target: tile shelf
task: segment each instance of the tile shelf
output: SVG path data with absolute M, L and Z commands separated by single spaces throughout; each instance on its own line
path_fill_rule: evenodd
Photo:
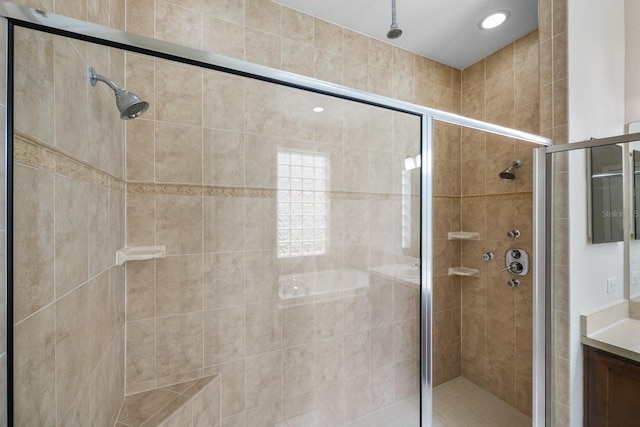
M 449 232 L 448 235 L 448 240 L 475 240 L 479 238 L 480 234 L 479 232 L 474 232 L 458 231 L 456 232 Z
M 116 252 L 116 265 L 121 265 L 126 262 L 137 260 L 148 260 L 158 258 L 164 258 L 166 254 L 166 249 L 164 245 L 162 246 L 146 246 L 126 247 L 121 249 Z
M 457 266 L 459 267 L 453 267 L 449 268 L 448 273 L 450 275 L 467 276 L 471 276 L 475 277 L 479 276 L 479 270 L 474 268 L 467 267 L 461 266 Z

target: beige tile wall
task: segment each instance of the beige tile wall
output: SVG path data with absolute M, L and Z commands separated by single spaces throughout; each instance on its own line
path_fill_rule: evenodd
M 479 240 L 461 242 L 461 259 L 464 266 L 480 269 L 480 277 L 462 277 L 462 375 L 491 392 L 526 414 L 531 415 L 532 335 L 532 274 L 520 278 L 521 286 L 513 290 L 506 284 L 512 275 L 500 271 L 504 266 L 504 254 L 508 248 L 522 248 L 531 254 L 533 226 L 532 215 L 533 145 L 476 131 L 464 129 L 462 133 L 461 166 L 461 222 L 463 231 L 481 232 Z M 462 71 L 462 111 L 464 115 L 535 133 L 538 132 L 539 101 L 538 92 L 538 35 L 537 30 Z M 510 182 L 500 180 L 498 174 L 516 159 L 522 160 L 522 167 L 516 171 L 517 178 Z M 506 232 L 518 228 L 522 234 L 518 239 L 509 239 Z M 481 256 L 491 250 L 496 257 L 491 261 L 484 261 Z
M 115 422 L 124 394 L 124 267 L 115 267 L 115 251 L 124 245 L 124 192 L 123 169 L 124 129 L 113 101 L 113 93 L 105 86 L 92 88 L 87 77 L 87 65 L 92 64 L 101 72 L 120 82 L 124 81 L 124 54 L 120 52 L 20 28 L 16 30 L 15 81 L 16 100 L 15 119 L 15 208 L 14 283 L 15 425 L 110 425 Z
M 570 426 L 570 412 L 571 377 L 569 357 L 570 301 L 569 231 L 568 176 L 569 172 L 567 155 L 554 155 L 553 175 L 555 190 L 553 243 L 555 253 L 560 255 L 555 258 L 553 266 L 554 271 L 553 290 L 553 339 L 552 352 L 554 356 L 554 362 L 551 367 L 554 380 L 551 389 L 553 406 L 551 412 L 552 422 L 558 426 Z M 554 139 L 555 144 L 568 144 L 568 66 L 567 43 L 568 25 L 567 0 L 542 0 L 539 4 L 540 44 L 540 98 L 543 102 L 541 110 L 541 133 Z
M 269 0 L 213 0 L 184 2 L 136 0 L 127 2 L 127 31 L 149 36 L 304 75 L 452 112 L 460 112 L 460 71 L 344 28 L 280 5 Z
M 128 54 L 128 69 L 136 70 L 138 65 L 152 73 L 140 81 L 132 70 L 126 83 L 157 103 L 154 111 L 127 125 L 127 233 L 129 245 L 165 244 L 169 256 L 160 260 L 127 265 L 127 394 L 213 373 L 222 373 L 222 425 L 259 425 L 284 421 L 340 425 L 418 393 L 419 298 L 417 285 L 369 274 L 370 268 L 400 262 L 415 262 L 401 248 L 401 179 L 407 148 L 416 154 L 419 141 L 419 120 L 413 117 L 260 82 Z M 279 149 L 327 154 L 330 166 L 329 245 L 324 256 L 279 258 L 276 251 L 276 158 Z M 329 282 L 316 279 L 311 293 L 295 298 L 288 297 L 283 276 L 295 274 L 300 283 L 309 283 L 315 273 L 332 274 Z M 168 105 L 169 100 L 186 86 L 198 103 Z M 358 271 L 371 282 L 365 288 L 355 287 L 353 272 Z M 322 115 L 312 112 L 313 105 L 326 108 Z M 157 75 L 178 75 L 173 83 Z
M 459 241 L 448 240 L 448 232 L 461 230 L 460 205 L 460 181 L 461 132 L 459 127 L 436 121 L 435 129 L 434 206 L 434 270 L 433 293 L 434 321 L 433 325 L 434 335 L 433 345 L 434 349 L 433 363 L 435 386 L 461 375 L 461 282 L 459 276 L 449 276 L 448 268 L 461 265 L 460 255 L 461 246 Z
M 12 2 L 19 5 L 50 12 L 105 26 L 124 30 L 125 26 L 125 0 L 68 0 L 56 2 L 51 0 L 19 0 Z

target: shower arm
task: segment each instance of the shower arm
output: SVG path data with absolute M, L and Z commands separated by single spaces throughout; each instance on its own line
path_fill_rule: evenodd
M 106 77 L 97 74 L 94 68 L 90 66 L 89 69 L 89 75 L 92 86 L 96 86 L 97 82 L 100 81 L 106 84 L 116 93 L 121 92 L 124 90 L 117 85 L 111 80 Z
M 394 25 L 394 23 L 397 27 L 396 16 L 396 0 L 392 0 L 392 25 Z

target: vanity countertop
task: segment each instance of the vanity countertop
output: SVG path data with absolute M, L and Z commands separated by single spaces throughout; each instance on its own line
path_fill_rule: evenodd
M 618 321 L 606 327 L 588 335 L 583 335 L 581 340 L 583 344 L 635 361 L 640 362 L 640 320 L 627 318 Z

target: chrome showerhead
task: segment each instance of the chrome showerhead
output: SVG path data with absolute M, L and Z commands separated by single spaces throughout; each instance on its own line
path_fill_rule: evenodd
M 399 38 L 402 34 L 402 30 L 399 27 L 396 21 L 396 0 L 392 0 L 392 23 L 390 29 L 387 34 L 387 38 L 391 39 L 395 39 Z
M 387 34 L 387 38 L 391 39 L 395 39 L 399 38 L 402 34 L 402 31 L 398 26 L 396 22 L 393 22 L 390 29 Z
M 499 173 L 499 177 L 503 180 L 507 181 L 511 181 L 515 179 L 515 169 L 521 167 L 522 163 L 520 160 L 515 160 L 509 167 L 503 171 Z
M 121 119 L 126 120 L 132 119 L 141 116 L 149 107 L 148 102 L 142 100 L 136 95 L 118 86 L 111 80 L 103 76 L 97 74 L 94 68 L 91 65 L 88 70 L 89 72 L 89 76 L 92 86 L 96 85 L 98 81 L 101 81 L 109 86 L 114 91 L 116 100 L 116 104 L 119 111 Z
M 121 115 L 121 118 L 125 120 L 136 118 L 143 114 L 149 107 L 148 102 L 142 100 L 136 95 L 125 90 L 116 92 L 116 103 Z

